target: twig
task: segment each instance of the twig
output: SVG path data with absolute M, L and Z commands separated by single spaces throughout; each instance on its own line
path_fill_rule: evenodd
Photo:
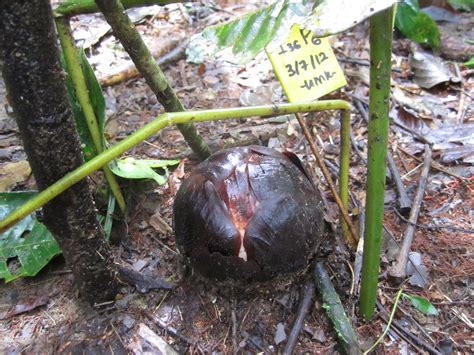
M 233 353 L 237 353 L 238 348 L 237 339 L 237 328 L 238 328 L 236 315 L 235 308 L 235 301 L 234 299 L 231 313 L 232 329 L 232 337 Z
M 167 325 L 163 322 L 156 318 L 153 314 L 146 310 L 140 308 L 139 312 L 159 327 L 165 331 L 170 335 L 181 340 L 187 344 L 188 346 L 192 346 L 196 345 L 195 342 L 183 335 L 177 330 L 173 327 Z
M 151 289 L 171 289 L 175 287 L 175 285 L 159 278 L 148 276 L 129 268 L 121 266 L 118 266 L 118 268 L 120 279 L 127 283 L 136 287 L 139 292 L 144 293 Z
M 448 225 L 444 225 L 438 226 L 426 224 L 416 223 L 414 223 L 407 219 L 396 210 L 395 211 L 395 212 L 400 219 L 412 226 L 415 227 L 431 230 L 448 229 L 456 232 L 460 232 L 464 233 L 473 234 L 474 230 L 470 229 L 462 228 Z
M 364 157 L 362 152 L 358 146 L 354 136 L 352 132 L 350 134 L 351 145 L 352 144 L 354 150 L 360 159 L 365 163 L 367 162 L 367 161 L 366 157 Z
M 364 99 L 356 95 L 348 94 L 355 99 L 356 99 L 355 103 L 357 108 L 361 113 L 362 116 L 367 123 L 368 121 L 368 116 L 367 112 L 364 107 L 363 104 L 367 105 L 367 101 Z M 461 180 L 467 180 L 466 178 L 456 174 L 450 172 L 440 164 L 432 160 L 431 164 L 432 168 L 451 176 Z M 406 150 L 400 146 L 396 148 L 403 152 L 403 153 L 420 162 L 423 160 L 419 158 L 410 153 Z
M 370 63 L 369 60 L 364 60 L 347 57 L 342 57 L 338 56 L 338 61 L 345 63 L 355 64 L 358 65 L 370 67 Z M 391 68 L 391 71 L 394 72 L 401 72 L 401 69 L 396 67 L 395 68 Z
M 467 180 L 466 178 L 456 174 L 449 171 L 440 164 L 434 161 L 431 162 L 431 167 L 434 169 L 444 173 L 460 180 Z M 410 153 L 405 149 L 399 146 L 397 149 L 399 150 L 410 157 L 421 163 L 422 159 Z
M 288 337 L 288 340 L 282 354 L 292 354 L 296 345 L 299 334 L 303 326 L 305 318 L 311 306 L 312 302 L 311 302 L 314 295 L 314 290 L 315 286 L 313 281 L 309 280 L 305 285 L 302 293 L 303 295 L 302 299 L 299 305 L 298 313 L 290 333 Z
M 407 215 L 410 210 L 411 202 L 407 194 L 400 175 L 399 171 L 393 158 L 391 154 L 387 154 L 387 159 L 390 171 L 391 171 L 393 180 L 397 189 L 399 197 L 398 203 L 399 203 L 400 212 Z
M 340 198 L 330 174 L 325 164 L 316 147 L 309 131 L 300 113 L 294 113 L 300 125 L 318 165 L 320 167 L 323 174 L 335 200 L 340 210 L 342 216 L 348 227 L 351 237 L 352 237 L 350 241 L 355 246 L 357 242 L 357 234 L 355 230 L 354 226 L 349 216 L 348 212 Z
M 354 283 L 355 287 L 354 290 L 357 295 L 359 292 L 359 284 L 362 266 L 363 255 L 364 241 L 365 219 L 365 212 L 362 208 L 359 215 L 359 232 L 361 237 L 358 243 L 354 263 Z
M 153 317 L 151 317 L 156 325 L 163 329 L 165 331 L 172 336 L 181 340 L 188 344 L 190 346 L 194 345 L 194 342 L 186 337 L 180 333 L 173 327 L 169 326 L 165 324 L 161 321 Z
M 438 350 L 423 340 L 418 337 L 407 331 L 406 326 L 402 325 L 397 321 L 393 318 L 392 324 L 399 334 L 403 334 L 407 339 L 408 337 L 410 343 L 415 344 L 427 350 L 431 354 L 441 354 Z M 383 305 L 377 300 L 377 308 L 380 310 L 379 317 L 386 322 L 388 322 L 388 316 L 387 318 L 388 313 L 385 309 Z
M 409 220 L 412 223 L 416 223 L 420 209 L 427 183 L 431 160 L 432 151 L 430 145 L 425 145 L 424 164 L 420 178 L 416 195 L 415 196 L 411 210 Z M 397 278 L 405 278 L 406 274 L 406 267 L 409 253 L 413 239 L 415 227 L 411 224 L 409 224 L 406 230 L 402 245 L 396 262 L 389 270 L 390 275 Z
M 368 350 L 364 351 L 364 355 L 368 354 L 377 347 L 377 346 L 383 339 L 389 330 L 391 325 L 392 324 L 394 315 L 397 308 L 398 303 L 402 294 L 403 289 L 403 285 L 397 293 L 395 298 L 393 307 L 391 312 L 386 326 L 383 332 L 379 338 L 376 341 Z
M 417 273 L 420 278 L 426 283 L 427 282 L 426 278 L 419 268 L 419 266 L 414 259 L 414 257 L 409 253 L 408 259 Z M 397 246 L 398 250 L 400 249 L 400 245 L 398 241 L 390 230 L 384 225 L 383 224 L 383 228 L 385 232 L 395 244 Z M 399 212 L 395 210 L 397 214 Z
M 360 354 L 360 348 L 357 336 L 351 325 L 349 320 L 346 315 L 344 309 L 337 293 L 333 286 L 324 264 L 321 262 L 315 262 L 313 276 L 317 287 L 323 301 L 324 307 L 325 308 L 338 336 L 338 339 L 342 349 L 345 354 Z

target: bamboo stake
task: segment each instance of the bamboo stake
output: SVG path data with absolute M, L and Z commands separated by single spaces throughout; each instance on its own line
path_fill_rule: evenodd
M 370 117 L 368 125 L 368 155 L 366 209 L 362 279 L 360 297 L 360 312 L 366 320 L 372 318 L 374 312 L 380 263 L 380 254 L 384 209 L 384 198 L 385 186 L 387 142 L 389 121 L 388 117 L 389 111 L 391 67 L 391 48 L 394 12 L 393 7 L 376 14 L 370 18 L 370 54 L 371 58 L 370 77 L 370 100 L 369 107 Z

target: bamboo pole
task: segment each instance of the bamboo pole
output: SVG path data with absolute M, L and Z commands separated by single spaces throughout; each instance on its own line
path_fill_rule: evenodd
M 394 12 L 393 7 L 377 14 L 370 18 L 370 54 L 371 58 L 370 77 L 370 97 L 369 110 L 370 114 L 368 126 L 368 153 L 366 211 L 363 260 L 360 301 L 360 313 L 367 320 L 371 319 L 374 313 L 379 271 L 380 261 L 380 250 L 383 224 L 387 145 L 388 137 L 391 66 L 391 48 Z

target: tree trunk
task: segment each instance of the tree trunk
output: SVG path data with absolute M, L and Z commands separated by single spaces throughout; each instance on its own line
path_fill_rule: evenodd
M 0 1 L 0 44 L 1 56 L 4 61 L 3 75 L 11 104 L 14 110 L 26 152 L 39 189 L 44 189 L 83 163 L 81 148 L 64 82 L 64 74 L 60 66 L 58 49 L 51 8 L 48 0 Z M 53 234 L 61 247 L 67 263 L 72 270 L 81 295 L 91 304 L 113 300 L 118 290 L 117 274 L 109 246 L 104 239 L 102 229 L 96 218 L 96 209 L 86 180 L 82 180 L 44 206 L 44 223 Z

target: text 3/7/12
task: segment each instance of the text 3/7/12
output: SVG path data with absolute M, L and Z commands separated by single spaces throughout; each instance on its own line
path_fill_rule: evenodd
M 284 90 L 290 102 L 305 101 L 313 100 L 326 94 L 346 84 L 346 81 L 331 47 L 328 38 L 318 38 L 309 29 L 300 29 L 298 25 L 292 27 L 291 32 L 287 40 L 272 47 L 267 47 L 266 50 L 273 67 L 278 78 L 282 84 Z

